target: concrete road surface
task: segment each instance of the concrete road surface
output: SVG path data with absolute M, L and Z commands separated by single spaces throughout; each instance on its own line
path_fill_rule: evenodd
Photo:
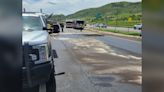
M 142 84 L 141 77 L 141 42 L 138 42 L 126 39 L 110 36 L 106 36 L 100 35 L 96 33 L 83 31 L 83 32 L 78 31 L 80 30 L 69 29 L 65 29 L 63 33 L 56 34 L 52 34 L 52 48 L 56 50 L 59 58 L 55 59 L 55 65 L 56 73 L 65 72 L 65 74 L 64 75 L 56 76 L 57 86 L 57 92 L 141 92 L 141 82 Z

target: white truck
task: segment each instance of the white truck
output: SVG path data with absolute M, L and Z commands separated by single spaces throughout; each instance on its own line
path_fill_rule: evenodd
M 54 66 L 53 55 L 53 51 L 51 48 L 51 39 L 49 34 L 47 30 L 49 30 L 46 26 L 46 22 L 42 14 L 38 13 L 23 13 L 23 30 L 22 34 L 23 40 L 22 38 L 23 52 L 23 64 L 22 68 L 23 72 L 23 92 L 39 92 L 39 89 L 41 85 L 44 85 L 46 90 L 45 92 L 56 92 L 56 85 L 55 76 L 54 71 L 55 73 Z
M 138 25 L 134 25 L 134 29 L 137 30 L 142 30 L 142 24 L 136 24 Z

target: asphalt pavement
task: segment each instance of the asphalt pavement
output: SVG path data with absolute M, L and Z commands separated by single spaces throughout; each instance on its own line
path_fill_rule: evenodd
M 56 73 L 65 72 L 65 74 L 63 75 L 56 76 L 57 88 L 57 92 L 141 92 L 142 76 L 141 78 L 142 73 L 141 64 L 142 63 L 141 56 L 141 42 L 112 36 L 100 35 L 96 33 L 85 31 L 80 32 L 79 30 L 69 29 L 64 29 L 64 33 L 54 34 L 51 35 L 52 39 L 52 48 L 56 50 L 58 55 L 58 57 L 55 61 L 55 67 Z
M 100 40 L 109 45 L 111 45 L 118 48 L 129 51 L 130 52 L 135 53 L 139 55 L 143 54 L 142 53 L 142 43 L 139 41 L 137 41 L 126 39 L 113 36 L 104 36 L 100 37 L 96 37 L 96 39 Z

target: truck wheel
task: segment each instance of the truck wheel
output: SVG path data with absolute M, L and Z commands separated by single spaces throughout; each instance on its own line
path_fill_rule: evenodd
M 28 88 L 23 88 L 22 92 L 39 92 L 39 85 L 34 87 Z
M 46 84 L 46 92 L 56 92 L 56 81 L 54 73 L 54 70 L 53 70 L 50 76 L 50 78 Z

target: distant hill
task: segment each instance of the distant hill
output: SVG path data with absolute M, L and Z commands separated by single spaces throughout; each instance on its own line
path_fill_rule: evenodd
M 53 17 L 51 19 L 55 21 L 60 21 L 61 22 L 65 21 L 66 17 L 65 15 L 61 14 L 57 15 L 53 15 Z
M 118 2 L 116 3 L 112 3 L 105 5 L 101 7 L 96 8 L 92 8 L 79 11 L 73 14 L 67 16 L 67 18 L 81 18 L 94 17 L 98 15 L 105 16 L 120 15 L 136 14 L 141 14 L 142 10 L 142 5 L 141 7 L 142 3 L 141 2 L 137 2 L 133 3 L 129 2 Z
M 114 26 L 129 27 L 133 27 L 133 25 L 138 24 L 142 22 L 142 3 L 140 2 L 134 2 L 136 3 L 128 2 L 115 2 L 117 3 L 112 3 L 96 8 L 92 8 L 81 10 L 73 14 L 71 14 L 67 16 L 61 15 L 54 15 L 53 19 L 56 21 L 65 21 L 65 19 L 82 19 L 86 21 L 86 22 L 91 24 L 100 23 L 104 23 L 108 25 Z M 129 23 L 128 21 L 129 17 L 131 17 L 133 21 L 134 22 Z M 117 20 L 117 24 L 116 22 Z

